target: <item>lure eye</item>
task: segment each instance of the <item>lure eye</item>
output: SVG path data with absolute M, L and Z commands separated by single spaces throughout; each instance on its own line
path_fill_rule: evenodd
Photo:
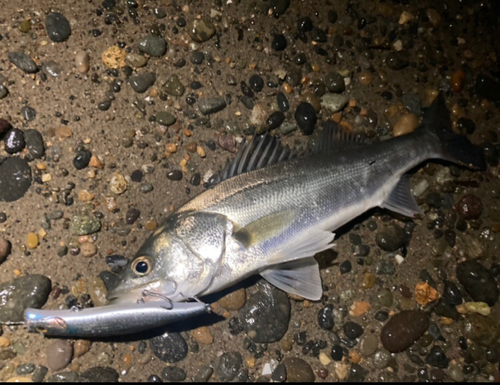
M 140 276 L 144 276 L 150 273 L 150 272 L 152 268 L 152 263 L 150 257 L 146 256 L 143 256 L 136 258 L 133 262 L 131 267 L 133 272 L 137 275 Z

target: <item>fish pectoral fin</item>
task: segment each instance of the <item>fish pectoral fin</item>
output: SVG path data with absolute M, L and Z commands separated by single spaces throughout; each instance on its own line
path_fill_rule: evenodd
M 382 207 L 409 217 L 414 217 L 414 215 L 423 213 L 414 198 L 410 188 L 410 174 L 404 174 L 398 183 L 388 197 L 381 206 Z
M 322 286 L 319 267 L 313 256 L 305 259 L 290 262 L 273 267 L 261 272 L 260 275 L 270 283 L 282 290 L 288 293 L 297 295 L 309 300 L 319 300 L 322 295 Z
M 274 237 L 280 234 L 288 228 L 296 218 L 296 212 L 293 210 L 288 210 L 270 214 L 255 221 L 242 228 L 238 229 L 232 236 L 239 242 L 247 248 L 249 248 L 266 240 Z

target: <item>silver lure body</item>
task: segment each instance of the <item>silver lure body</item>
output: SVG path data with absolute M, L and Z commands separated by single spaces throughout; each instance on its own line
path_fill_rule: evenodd
M 40 332 L 49 336 L 70 337 L 102 337 L 122 335 L 139 332 L 203 314 L 209 311 L 209 307 L 205 304 L 197 302 L 181 303 L 173 303 L 166 301 L 157 301 L 150 303 L 137 303 L 110 305 L 93 308 L 61 310 L 44 310 L 28 308 L 24 312 L 25 324 L 29 332 Z

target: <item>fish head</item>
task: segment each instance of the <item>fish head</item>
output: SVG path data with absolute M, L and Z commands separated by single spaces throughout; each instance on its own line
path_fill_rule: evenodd
M 113 303 L 122 302 L 151 301 L 168 299 L 174 302 L 182 301 L 197 296 L 211 283 L 216 263 L 224 252 L 225 232 L 225 227 L 220 227 L 218 222 L 209 221 L 203 216 L 189 215 L 173 215 L 147 239 L 130 264 L 120 273 L 118 285 L 109 292 L 107 298 Z

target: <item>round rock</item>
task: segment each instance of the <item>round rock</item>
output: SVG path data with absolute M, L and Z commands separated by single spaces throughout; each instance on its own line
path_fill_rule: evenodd
M 215 372 L 219 380 L 223 382 L 229 382 L 235 378 L 242 364 L 242 357 L 240 353 L 236 352 L 229 352 L 223 354 L 220 358 L 218 363 L 215 369 Z
M 425 333 L 429 326 L 429 317 L 424 311 L 403 311 L 393 316 L 385 326 L 383 327 L 381 335 L 381 340 L 384 347 L 389 351 L 395 353 L 403 351 L 408 348 Z
M 202 17 L 201 19 L 195 19 L 188 23 L 188 33 L 192 40 L 198 43 L 204 42 L 208 40 L 215 35 L 215 28 L 212 22 L 206 18 Z
M 376 235 L 376 242 L 378 246 L 384 250 L 389 252 L 397 250 L 405 244 L 407 240 L 407 236 L 404 230 L 400 227 L 394 224 L 383 227 Z
M 327 330 L 332 329 L 334 325 L 333 310 L 333 306 L 334 305 L 330 304 L 326 306 L 319 310 L 318 315 L 318 322 L 320 327 Z
M 80 375 L 78 380 L 81 382 L 118 382 L 119 376 L 118 372 L 114 369 L 110 367 L 103 367 L 97 366 L 99 367 L 93 367 L 87 370 Z
M 309 383 L 315 381 L 315 377 L 314 373 L 312 369 L 308 363 L 302 359 L 298 358 L 287 358 L 283 360 L 283 363 L 286 368 L 286 374 L 287 382 L 302 382 Z
M 0 163 L 0 201 L 9 202 L 15 201 L 23 197 L 32 184 L 32 177 L 31 170 L 26 160 L 18 158 L 9 158 Z
M 295 114 L 295 119 L 299 127 L 304 135 L 311 135 L 314 129 L 315 125 L 317 121 L 317 116 L 313 106 L 309 103 L 301 102 L 297 108 Z
M 27 121 L 31 121 L 35 119 L 36 117 L 36 110 L 33 108 L 28 106 L 24 106 L 21 110 L 21 114 L 25 119 Z
M 38 130 L 34 129 L 24 130 L 24 137 L 28 151 L 29 155 L 34 159 L 38 159 L 43 157 L 45 153 L 45 149 L 43 139 L 41 134 Z
M 135 76 L 133 76 L 129 78 L 129 82 L 133 90 L 138 93 L 143 93 L 150 87 L 154 84 L 156 80 L 156 76 L 155 73 L 149 72 L 150 73 L 146 73 Z
M 479 218 L 483 210 L 483 205 L 481 199 L 475 195 L 471 194 L 466 194 L 456 205 L 456 209 L 459 215 L 466 220 L 477 219 Z
M 65 16 L 58 12 L 54 12 L 48 14 L 45 20 L 45 27 L 48 35 L 51 40 L 55 42 L 62 42 L 68 39 L 71 34 L 71 28 L 69 23 Z
M 22 52 L 9 52 L 8 55 L 9 61 L 17 67 L 26 73 L 34 73 L 38 71 L 38 67 L 31 57 Z
M 139 50 L 151 56 L 156 57 L 161 57 L 166 53 L 167 49 L 167 42 L 161 37 L 150 34 L 142 38 L 139 42 Z
M 164 368 L 162 372 L 162 376 L 166 381 L 175 382 L 180 382 L 185 380 L 186 378 L 186 372 L 182 369 L 178 367 L 174 366 L 170 367 L 168 367 Z
M 456 272 L 457 278 L 469 295 L 477 302 L 484 302 L 491 306 L 492 306 L 498 301 L 499 293 L 496 281 L 491 272 L 478 262 L 473 260 L 469 260 L 457 265 Z
M 179 333 L 175 332 L 167 332 L 159 336 L 153 337 L 150 341 L 150 347 L 155 356 L 157 356 L 161 361 L 172 363 L 180 361 L 185 358 L 188 352 L 188 346 L 185 340 Z
M 5 146 L 5 151 L 10 154 L 14 154 L 19 152 L 23 150 L 25 146 L 25 140 L 23 131 L 17 128 L 13 128 L 6 134 L 4 138 Z
M 0 237 L 0 264 L 4 262 L 10 253 L 11 251 L 11 243 L 7 240 L 4 238 Z
M 49 345 L 46 351 L 47 359 L 47 365 L 50 369 L 54 371 L 58 371 L 66 367 L 70 363 L 73 356 L 73 345 L 66 340 L 56 340 Z
M 251 289 L 250 298 L 240 312 L 246 334 L 255 342 L 262 343 L 269 343 L 278 341 L 283 337 L 287 330 L 290 317 L 290 303 L 288 297 L 285 293 L 264 281 L 261 281 Z

